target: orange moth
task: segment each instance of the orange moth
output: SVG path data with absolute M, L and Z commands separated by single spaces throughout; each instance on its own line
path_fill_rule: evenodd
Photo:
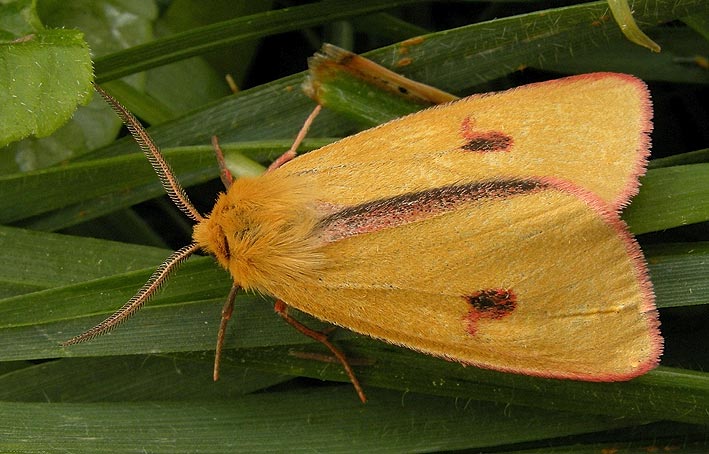
M 270 295 L 276 299 L 276 311 L 294 327 L 325 344 L 341 361 L 363 400 L 364 395 L 345 357 L 323 334 L 311 330 L 286 314 L 288 305 L 328 322 L 428 354 L 479 367 L 543 377 L 596 381 L 622 381 L 641 375 L 657 365 L 662 348 L 658 316 L 643 254 L 618 213 L 637 191 L 648 154 L 652 109 L 646 85 L 632 76 L 612 73 L 594 73 L 529 85 L 500 93 L 476 95 L 400 118 L 296 158 L 292 152 L 279 159 L 260 178 L 224 179 L 228 192 L 220 194 L 210 216 L 203 217 L 194 209 L 150 138 L 131 115 L 117 102 L 111 101 L 148 156 L 174 202 L 195 221 L 194 242 L 170 256 L 132 300 L 105 321 L 64 344 L 77 343 L 106 332 L 138 310 L 178 264 L 200 249 L 210 253 L 232 276 L 234 285 L 224 307 L 215 363 L 215 379 L 226 325 L 238 288 Z

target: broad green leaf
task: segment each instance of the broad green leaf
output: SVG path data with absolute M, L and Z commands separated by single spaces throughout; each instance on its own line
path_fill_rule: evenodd
M 92 67 L 88 48 L 80 32 L 73 30 L 43 30 L 0 44 L 0 86 L 4 87 L 0 94 L 0 147 L 28 136 L 45 137 L 52 133 L 71 117 L 78 104 L 85 104 L 90 100 L 91 94 Z
M 15 39 L 29 35 L 36 31 L 42 30 L 43 26 L 38 16 L 36 9 L 36 0 L 17 0 L 13 1 L 5 1 L 0 8 L 0 40 L 5 41 L 11 41 Z
M 120 122 L 100 98 L 90 99 L 93 89 L 90 84 L 93 79 L 92 63 L 89 57 L 89 46 L 93 58 L 147 40 L 151 35 L 150 20 L 156 13 L 152 2 L 138 2 L 130 0 L 68 0 L 64 1 L 44 0 L 37 5 L 37 12 L 47 30 L 41 33 L 70 34 L 76 37 L 76 46 L 82 50 L 82 54 L 68 54 L 60 59 L 48 53 L 53 47 L 43 46 L 43 52 L 28 55 L 28 64 L 21 66 L 28 68 L 43 68 L 50 83 L 39 83 L 32 78 L 18 79 L 17 84 L 22 87 L 23 93 L 16 94 L 19 103 L 46 102 L 45 109 L 52 113 L 61 107 L 64 115 L 40 120 L 43 127 L 59 128 L 53 135 L 39 134 L 11 144 L 0 151 L 0 174 L 44 168 L 80 155 L 111 142 L 121 126 Z M 82 103 L 88 106 L 78 108 L 76 103 L 54 101 L 50 91 L 60 91 L 64 97 L 72 93 L 74 97 L 81 95 Z M 131 83 L 141 84 L 141 77 L 131 77 Z M 62 81 L 65 88 L 53 86 Z M 0 118 L 12 118 L 1 114 Z M 3 124 L 14 123 L 3 120 Z

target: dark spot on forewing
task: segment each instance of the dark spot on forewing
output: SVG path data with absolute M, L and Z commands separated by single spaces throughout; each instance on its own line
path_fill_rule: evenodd
M 517 295 L 510 289 L 484 289 L 467 296 L 463 296 L 470 306 L 469 312 L 464 318 L 464 322 L 467 323 L 467 330 L 470 335 L 474 336 L 477 331 L 477 326 L 480 319 L 499 320 L 510 315 L 517 308 Z
M 460 148 L 466 151 L 477 152 L 507 152 L 511 150 L 514 141 L 510 135 L 498 130 L 478 130 L 476 127 L 476 120 L 472 117 L 466 117 L 461 123 L 460 130 L 460 134 L 466 142 Z
M 466 138 L 468 142 L 461 147 L 461 148 L 467 151 L 478 152 L 505 152 L 510 150 L 513 141 L 511 137 L 502 133 L 493 131 L 493 132 L 482 133 Z

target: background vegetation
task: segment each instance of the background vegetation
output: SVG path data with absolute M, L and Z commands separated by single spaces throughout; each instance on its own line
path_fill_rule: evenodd
M 709 397 L 707 303 L 709 299 L 709 112 L 707 108 L 709 7 L 705 0 L 636 0 L 632 6 L 640 27 L 663 48 L 655 54 L 624 39 L 605 2 L 547 1 L 494 2 L 350 1 L 295 2 L 74 0 L 34 1 L 3 1 L 0 11 L 0 143 L 0 285 L 0 452 L 137 452 L 342 451 L 597 452 L 706 452 Z M 324 41 L 351 49 L 412 78 L 458 95 L 501 89 L 569 74 L 608 70 L 632 73 L 649 82 L 654 104 L 653 160 L 641 191 L 624 214 L 648 256 L 667 344 L 661 367 L 629 383 L 604 384 L 546 380 L 463 367 L 338 330 L 334 337 L 354 362 L 370 401 L 362 406 L 338 365 L 303 358 L 293 352 L 323 352 L 272 314 L 272 302 L 253 295 L 240 295 L 230 329 L 221 382 L 211 383 L 212 351 L 222 303 L 231 283 L 210 257 L 193 257 L 141 313 L 108 336 L 65 350 L 58 343 L 93 325 L 128 300 L 170 251 L 188 243 L 192 226 L 171 207 L 153 173 L 130 138 L 118 138 L 121 123 L 91 91 L 91 56 L 96 79 L 144 121 L 202 212 L 208 212 L 220 187 L 209 138 L 218 135 L 237 174 L 254 173 L 287 148 L 313 104 L 300 90 L 307 60 Z M 318 118 L 305 147 L 313 148 L 367 126 L 367 121 L 329 110 Z M 231 73 L 242 90 L 233 96 L 223 78 Z M 418 35 L 428 35 L 421 44 L 396 44 Z

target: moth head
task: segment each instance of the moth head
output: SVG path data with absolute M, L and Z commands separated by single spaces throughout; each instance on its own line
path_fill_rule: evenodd
M 229 205 L 226 194 L 220 194 L 213 210 L 209 215 L 195 225 L 193 229 L 193 239 L 203 251 L 214 256 L 222 267 L 228 270 L 232 254 L 229 242 L 225 230 L 235 226 L 226 224 L 233 224 L 233 222 L 227 222 L 234 217 L 234 207 Z
M 204 251 L 215 256 L 220 265 L 229 271 L 235 283 L 245 289 L 255 290 L 267 294 L 274 283 L 291 282 L 313 276 L 314 272 L 322 266 L 322 255 L 319 250 L 320 242 L 316 233 L 319 217 L 309 198 L 304 197 L 298 187 L 288 184 L 288 180 L 272 178 L 267 175 L 254 178 L 242 178 L 233 182 L 226 193 L 220 194 L 211 213 L 195 225 L 192 239 Z

